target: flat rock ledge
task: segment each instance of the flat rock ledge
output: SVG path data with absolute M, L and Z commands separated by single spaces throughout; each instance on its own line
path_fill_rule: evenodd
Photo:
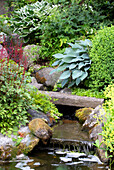
M 83 107 L 90 107 L 94 108 L 99 105 L 102 105 L 104 101 L 104 99 L 97 98 L 93 97 L 89 97 L 81 96 L 73 95 L 59 92 L 55 92 L 49 91 L 51 92 L 45 91 L 40 91 L 38 92 L 43 93 L 50 96 L 52 98 L 52 102 L 55 104 L 60 105 L 66 105 L 70 106 Z M 58 100 L 55 100 L 56 99 Z

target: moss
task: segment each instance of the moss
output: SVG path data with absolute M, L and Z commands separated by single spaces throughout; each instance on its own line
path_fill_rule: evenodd
M 79 120 L 81 123 L 85 123 L 84 122 L 90 114 L 91 113 L 93 109 L 91 108 L 84 108 L 76 110 L 76 114 L 75 115 Z

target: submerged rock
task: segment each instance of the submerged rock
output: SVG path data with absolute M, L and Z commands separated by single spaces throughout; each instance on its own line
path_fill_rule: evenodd
M 29 124 L 29 128 L 32 133 L 33 134 L 37 137 L 41 139 L 44 144 L 47 144 L 47 140 L 49 140 L 49 139 L 52 135 L 52 131 L 50 127 L 41 119 L 39 118 L 35 118 L 37 119 L 33 119 Z

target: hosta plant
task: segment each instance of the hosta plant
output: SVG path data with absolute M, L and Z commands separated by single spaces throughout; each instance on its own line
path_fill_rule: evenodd
M 70 47 L 65 50 L 64 54 L 60 54 L 60 53 L 54 55 L 54 56 L 57 60 L 51 65 L 54 66 L 58 66 L 57 68 L 53 70 L 50 74 L 57 71 L 58 72 L 59 72 L 63 71 L 59 79 L 63 88 L 67 83 L 68 87 L 70 87 L 74 85 L 78 86 L 81 82 L 82 81 L 87 78 L 88 74 L 88 71 L 90 67 L 91 62 L 89 57 L 88 54 L 89 46 L 90 48 L 92 44 L 90 40 L 86 39 L 87 40 L 81 41 L 83 40 L 77 41 L 74 43 L 76 44 L 68 43 Z

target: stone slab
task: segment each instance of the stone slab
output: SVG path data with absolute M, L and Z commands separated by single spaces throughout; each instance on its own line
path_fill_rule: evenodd
M 39 92 L 49 95 L 52 99 L 52 101 L 54 104 L 61 105 L 73 106 L 80 107 L 90 107 L 94 108 L 99 105 L 102 105 L 104 101 L 104 99 L 94 98 L 96 97 L 90 97 L 80 96 L 68 94 L 64 93 L 56 92 L 49 91 L 51 92 L 45 91 L 39 91 Z M 53 100 L 56 99 L 58 100 Z

